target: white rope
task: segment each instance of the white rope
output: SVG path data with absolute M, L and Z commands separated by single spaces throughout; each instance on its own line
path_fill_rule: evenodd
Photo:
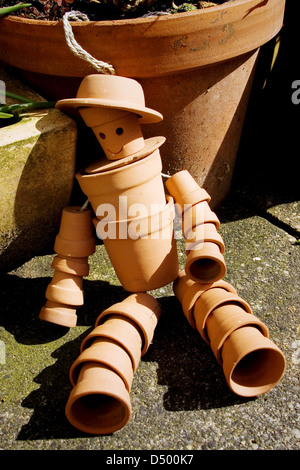
M 89 203 L 89 199 L 88 198 L 80 209 L 80 211 L 82 211 L 86 209 Z
M 70 20 L 89 21 L 89 18 L 84 14 L 78 11 L 71 11 L 64 14 L 63 19 L 63 25 L 65 34 L 65 38 L 68 46 L 73 53 L 78 57 L 86 61 L 96 69 L 98 73 L 115 75 L 116 73 L 114 67 L 110 64 L 96 59 L 86 51 L 79 45 L 75 39 L 69 19 Z

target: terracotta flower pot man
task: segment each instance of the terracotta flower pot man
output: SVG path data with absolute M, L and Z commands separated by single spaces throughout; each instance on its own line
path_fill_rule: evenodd
M 105 154 L 75 175 L 92 208 L 69 207 L 64 209 L 59 232 L 55 241 L 54 250 L 57 254 L 53 261 L 54 276 L 46 291 L 47 302 L 40 312 L 40 319 L 70 327 L 77 323 L 76 307 L 83 304 L 82 278 L 89 273 L 88 257 L 95 252 L 94 224 L 98 236 L 102 239 L 113 266 L 123 288 L 133 294 L 124 301 L 103 312 L 96 322 L 95 328 L 82 347 L 81 354 L 70 370 L 73 389 L 66 408 L 66 415 L 73 425 L 86 432 L 101 434 L 118 430 L 128 422 L 131 412 L 129 395 L 132 379 L 141 355 L 145 353 L 151 341 L 160 313 L 159 302 L 146 292 L 174 283 L 174 293 L 182 304 L 183 311 L 189 322 L 211 346 L 216 357 L 223 368 L 229 386 L 236 393 L 246 396 L 263 393 L 278 383 L 284 371 L 285 361 L 283 354 L 268 338 L 268 331 L 264 324 L 253 316 L 249 305 L 238 296 L 233 286 L 221 280 L 227 271 L 223 254 L 226 247 L 218 230 L 221 223 L 209 206 L 210 195 L 199 186 L 188 171 L 183 170 L 170 177 L 165 184 L 169 194 L 165 193 L 159 148 L 166 140 L 161 136 L 144 139 L 140 124 L 161 122 L 162 114 L 146 107 L 142 86 L 134 79 L 108 75 L 89 75 L 83 79 L 75 98 L 58 101 L 57 107 L 68 114 L 81 116 L 88 127 L 92 129 Z M 186 258 L 185 271 L 179 272 L 177 248 L 174 232 L 175 213 L 182 215 L 183 234 L 186 239 Z M 270 373 L 270 365 L 276 361 L 276 373 Z M 241 349 L 240 344 L 244 344 L 248 336 L 250 345 Z

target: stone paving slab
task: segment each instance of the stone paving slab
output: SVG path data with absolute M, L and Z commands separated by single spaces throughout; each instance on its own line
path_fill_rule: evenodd
M 221 221 L 220 231 L 226 244 L 227 280 L 235 286 L 241 296 L 250 303 L 256 316 L 266 323 L 270 331 L 270 337 L 281 349 L 286 357 L 287 369 L 281 382 L 269 392 L 256 398 L 249 399 L 237 396 L 229 390 L 222 371 L 209 348 L 187 322 L 170 285 L 152 292 L 159 299 L 163 313 L 156 330 L 153 342 L 136 371 L 131 392 L 133 414 L 129 423 L 117 433 L 105 436 L 91 436 L 74 429 L 65 418 L 64 408 L 71 389 L 68 376 L 69 368 L 78 355 L 80 343 L 93 326 L 95 319 L 104 308 L 123 299 L 128 295 L 120 286 L 103 246 L 99 244 L 95 253 L 90 259 L 90 275 L 84 280 L 85 305 L 78 310 L 78 325 L 71 330 L 38 320 L 39 311 L 45 300 L 44 293 L 53 273 L 50 266 L 53 257 L 52 253 L 34 258 L 16 270 L 2 277 L 2 297 L 0 319 L 0 338 L 5 349 L 0 366 L 0 449 L 11 450 L 185 450 L 294 450 L 299 448 L 300 431 L 299 420 L 299 372 L 300 352 L 299 329 L 299 274 L 300 248 L 293 236 L 255 213 L 236 198 L 229 197 L 217 213 Z M 181 268 L 185 260 L 183 239 L 177 241 Z

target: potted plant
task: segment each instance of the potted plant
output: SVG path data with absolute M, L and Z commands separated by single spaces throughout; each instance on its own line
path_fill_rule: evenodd
M 50 99 L 56 99 L 74 96 L 81 79 L 95 70 L 90 62 L 75 55 L 66 39 L 65 22 L 58 18 L 59 7 L 62 14 L 76 8 L 82 7 L 89 3 L 93 3 L 91 19 L 70 22 L 73 36 L 79 45 L 94 58 L 110 65 L 112 69 L 107 72 L 137 79 L 143 87 L 147 105 L 161 112 L 164 117 L 163 123 L 145 126 L 145 136 L 162 135 L 166 137 L 166 142 L 161 151 L 164 166 L 163 171 L 170 174 L 183 169 L 188 169 L 200 185 L 207 189 L 212 198 L 212 207 L 217 206 L 227 194 L 230 187 L 240 137 L 260 47 L 276 35 L 282 27 L 286 0 L 241 0 L 208 2 L 209 8 L 188 7 L 194 10 L 175 13 L 169 8 L 166 14 L 156 14 L 153 9 L 159 9 L 159 3 L 148 0 L 137 2 L 113 2 L 122 10 L 118 17 L 115 8 L 111 17 L 95 21 L 96 3 L 79 0 L 70 3 L 60 0 L 57 7 L 51 10 L 53 19 L 35 19 L 33 7 L 0 19 L 1 60 L 21 70 L 23 75 L 42 93 Z M 145 14 L 138 18 L 139 11 Z

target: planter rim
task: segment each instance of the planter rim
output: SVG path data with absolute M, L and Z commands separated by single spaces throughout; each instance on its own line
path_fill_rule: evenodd
M 161 22 L 169 22 L 172 18 L 179 21 L 186 21 L 187 18 L 200 15 L 215 16 L 216 12 L 235 9 L 237 5 L 241 6 L 249 4 L 249 13 L 255 8 L 262 8 L 264 1 L 262 0 L 232 0 L 219 5 L 192 11 L 183 12 L 167 15 L 162 15 L 122 19 L 102 20 L 80 21 L 72 21 L 72 26 L 79 27 L 84 27 L 88 24 L 92 26 L 96 24 L 101 25 L 125 25 L 135 23 L 149 23 L 151 24 L 158 21 Z M 30 24 L 40 25 L 45 23 L 49 26 L 54 26 L 61 23 L 61 20 L 44 20 L 25 18 L 12 15 L 6 15 L 3 19 Z M 280 0 L 275 3 L 285 3 L 286 0 Z
M 128 19 L 93 21 L 71 21 L 75 38 L 82 47 L 97 59 L 111 64 L 118 75 L 136 78 L 142 78 L 166 75 L 220 62 L 245 54 L 258 48 L 274 37 L 282 27 L 284 14 L 285 0 L 236 0 L 228 3 L 190 12 L 182 12 L 177 14 Z M 69 50 L 64 37 L 63 24 L 61 20 L 49 21 L 8 16 L 0 19 L 0 40 L 3 45 L 0 52 L 0 60 L 23 70 L 55 76 L 83 77 L 95 70 L 86 62 L 78 58 Z M 38 39 L 41 29 L 46 31 L 45 38 Z M 35 53 L 40 55 L 39 60 L 34 60 Z M 14 28 L 14 35 L 9 34 L 10 28 Z M 51 37 L 52 47 L 49 47 L 49 37 Z M 87 35 L 87 31 L 91 31 L 91 36 Z M 127 39 L 124 47 L 124 35 Z M 25 53 L 31 51 L 30 57 Z

